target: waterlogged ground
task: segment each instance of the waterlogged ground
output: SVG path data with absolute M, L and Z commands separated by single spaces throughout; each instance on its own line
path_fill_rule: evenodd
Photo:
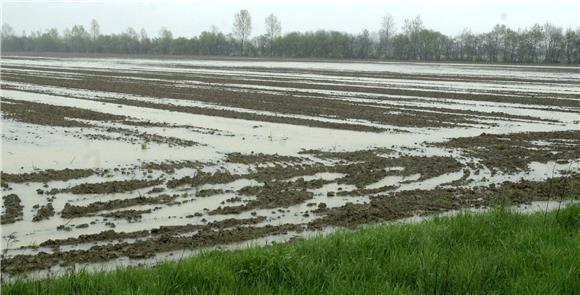
M 507 197 L 515 205 L 579 195 L 580 149 L 580 69 L 576 67 L 471 65 L 465 64 L 297 62 L 250 60 L 167 60 L 141 59 L 6 57 L 1 61 L 2 135 L 2 274 L 44 274 L 77 266 L 101 268 L 174 259 L 212 246 L 234 247 L 250 243 L 282 242 L 342 227 L 395 220 L 469 208 L 485 208 Z

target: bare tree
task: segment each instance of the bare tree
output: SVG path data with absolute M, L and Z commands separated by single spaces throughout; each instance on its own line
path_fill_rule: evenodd
M 143 27 L 140 31 L 139 38 L 140 42 L 143 42 L 149 39 L 148 35 L 145 29 Z
M 210 32 L 213 34 L 217 34 L 221 32 L 220 31 L 219 28 L 215 25 L 211 25 L 209 31 Z
M 412 19 L 405 19 L 403 26 L 403 32 L 410 42 L 412 49 L 413 57 L 421 59 L 419 55 L 419 51 L 420 33 L 424 28 L 422 20 L 419 14 L 415 19 L 411 20 Z
M 563 44 L 564 35 L 563 34 L 562 28 L 557 27 L 550 23 L 546 23 L 544 26 L 544 42 L 543 46 L 545 50 L 544 62 L 548 63 L 549 62 L 558 62 L 560 52 L 558 51 L 560 50 L 559 46 Z
M 5 24 L 2 24 L 1 34 L 2 38 L 7 38 L 11 37 L 15 35 L 15 32 L 13 28 L 8 24 L 4 23 Z
M 241 55 L 245 54 L 244 53 L 244 46 L 246 39 L 250 36 L 252 28 L 251 21 L 251 16 L 247 10 L 243 9 L 239 13 L 235 14 L 233 28 L 233 34 L 240 40 L 241 44 Z
M 396 32 L 396 27 L 394 19 L 391 14 L 388 13 L 383 16 L 382 21 L 380 32 L 380 37 L 381 53 L 385 54 L 385 58 L 389 56 L 390 44 L 391 39 L 392 39 Z
M 91 27 L 90 31 L 91 37 L 93 41 L 97 39 L 99 37 L 100 33 L 100 27 L 98 23 L 95 19 L 92 19 L 91 23 Z
M 281 24 L 277 17 L 273 14 L 271 14 L 265 19 L 266 29 L 266 35 L 268 39 L 270 48 L 270 56 L 272 56 L 273 52 L 273 47 L 274 39 L 280 36 L 281 34 Z

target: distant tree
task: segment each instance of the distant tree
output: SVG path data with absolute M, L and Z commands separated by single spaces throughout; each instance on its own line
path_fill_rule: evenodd
M 277 17 L 275 15 L 271 14 L 265 19 L 266 31 L 266 36 L 268 40 L 269 44 L 270 57 L 271 56 L 273 55 L 273 46 L 275 38 L 279 37 L 281 34 L 281 24 Z
M 560 56 L 562 53 L 564 45 L 564 36 L 561 28 L 555 26 L 550 23 L 546 23 L 543 27 L 544 35 L 543 45 L 544 49 L 544 62 L 549 63 L 555 63 L 559 62 Z
M 2 24 L 1 35 L 2 38 L 6 38 L 15 36 L 15 32 L 13 28 L 10 25 L 5 23 L 6 24 Z
M 143 27 L 140 31 L 139 36 L 140 51 L 141 53 L 145 53 L 149 52 L 151 45 L 151 41 L 145 29 Z
M 507 28 L 504 35 L 502 48 L 503 50 L 503 62 L 517 62 L 517 56 L 518 52 L 520 35 L 515 31 L 511 29 Z
M 139 36 L 134 28 L 130 27 L 128 27 L 125 31 L 125 32 L 121 34 L 120 39 L 120 51 L 124 53 L 138 53 L 140 49 Z
M 538 24 L 534 24 L 526 34 L 526 40 L 527 50 L 529 54 L 528 59 L 529 57 L 529 62 L 537 62 L 540 56 L 543 49 L 539 46 L 542 42 L 544 38 L 544 34 L 543 27 Z
M 369 57 L 371 53 L 371 48 L 372 44 L 369 31 L 366 29 L 364 29 L 361 34 L 356 37 L 354 46 L 355 48 L 354 53 L 356 57 L 361 58 L 369 58 Z
M 564 62 L 572 64 L 580 63 L 580 29 L 563 29 L 552 24 L 536 25 L 528 28 L 513 30 L 503 25 L 496 25 L 492 31 L 474 34 L 467 28 L 459 36 L 449 37 L 439 32 L 425 28 L 420 16 L 405 21 L 399 33 L 395 33 L 394 23 L 388 14 L 384 19 L 381 27 L 376 33 L 365 30 L 358 34 L 321 30 L 313 32 L 291 32 L 282 36 L 279 22 L 275 16 L 271 15 L 266 19 L 266 33 L 250 40 L 251 20 L 246 10 L 236 14 L 234 34 L 223 35 L 215 26 L 195 37 L 174 39 L 172 32 L 163 27 L 158 36 L 152 40 L 143 28 L 138 34 L 133 28 L 128 28 L 120 34 L 100 34 L 97 21 L 93 20 L 88 30 L 79 25 L 67 28 L 61 34 L 55 29 L 44 31 L 33 31 L 28 34 L 15 35 L 14 30 L 7 24 L 2 25 L 1 51 L 29 51 L 130 53 L 224 55 L 303 57 L 332 58 L 393 58 L 405 60 L 436 60 L 523 63 L 557 63 Z
M 149 39 L 148 35 L 145 29 L 143 27 L 140 31 L 139 37 L 140 41 L 141 42 L 142 42 Z
M 419 34 L 424 28 L 422 20 L 419 14 L 415 19 L 411 20 L 412 19 L 405 19 L 403 27 L 403 31 L 405 35 L 410 41 L 412 53 L 415 58 L 421 59 L 421 56 L 419 54 L 419 46 L 420 38 Z
M 159 34 L 159 38 L 156 40 L 158 45 L 158 49 L 161 53 L 166 54 L 172 54 L 172 47 L 173 35 L 171 31 L 164 27 L 163 26 L 160 30 Z
M 171 40 L 173 39 L 173 35 L 172 32 L 165 27 L 162 27 L 160 30 L 159 34 L 159 38 L 165 40 Z
M 471 30 L 467 28 L 464 28 L 460 35 L 457 37 L 459 50 L 458 59 L 461 60 L 473 60 L 474 56 L 475 49 L 473 48 L 474 40 L 475 37 Z
M 383 16 L 380 31 L 379 29 L 380 41 L 380 48 L 381 54 L 385 57 L 389 57 L 391 48 L 390 47 L 391 40 L 396 32 L 396 25 L 393 16 L 388 13 Z
M 94 18 L 91 22 L 91 27 L 90 31 L 91 37 L 93 41 L 97 40 L 100 35 L 100 27 L 98 23 Z
M 36 48 L 37 48 L 38 51 L 45 51 L 56 52 L 60 50 L 60 40 L 58 30 L 55 28 L 53 28 L 48 30 L 44 33 L 39 36 Z
M 578 62 L 578 61 L 577 57 L 580 50 L 580 45 L 578 41 L 579 34 L 570 28 L 566 30 L 564 38 L 564 52 L 566 59 L 568 63 Z
M 82 25 L 75 25 L 70 31 L 67 37 L 70 50 L 77 52 L 87 52 L 89 49 L 91 40 L 90 34 L 85 29 Z
M 211 25 L 209 31 L 211 33 L 215 34 L 219 34 L 220 32 L 219 28 L 215 25 Z
M 484 34 L 484 46 L 486 53 L 487 58 L 489 62 L 496 62 L 501 51 L 500 47 L 502 43 L 502 39 L 505 38 L 505 33 L 506 29 L 505 25 L 496 25 L 491 32 Z
M 1 41 L 0 43 L 2 52 L 3 51 L 22 51 L 22 47 L 18 39 L 20 39 L 15 36 L 15 32 L 14 30 L 10 25 L 6 24 L 2 24 L 1 33 Z
M 226 54 L 226 50 L 225 52 L 227 42 L 225 37 L 215 26 L 212 28 L 210 28 L 210 31 L 203 31 L 198 38 L 198 53 L 202 55 L 222 55 Z
M 243 9 L 239 13 L 235 14 L 233 28 L 233 35 L 237 37 L 237 38 L 241 43 L 241 47 L 240 52 L 243 57 L 244 53 L 244 46 L 246 41 L 250 35 L 252 30 L 251 17 L 247 10 Z

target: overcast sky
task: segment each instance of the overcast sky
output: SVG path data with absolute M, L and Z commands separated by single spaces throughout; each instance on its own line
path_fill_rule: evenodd
M 227 34 L 231 32 L 233 15 L 241 9 L 247 9 L 251 13 L 253 24 L 252 36 L 264 33 L 264 18 L 272 12 L 281 20 L 283 32 L 327 29 L 356 33 L 366 29 L 376 31 L 380 24 L 382 16 L 386 13 L 393 15 L 399 28 L 405 19 L 421 15 L 425 26 L 454 36 L 467 26 L 475 32 L 489 31 L 496 23 L 505 24 L 513 28 L 527 27 L 537 23 L 549 22 L 565 28 L 571 27 L 576 28 L 580 27 L 580 0 L 230 0 L 152 1 L 41 1 L 20 1 L 2 0 L 2 23 L 9 23 L 17 33 L 56 28 L 60 30 L 78 24 L 88 27 L 94 17 L 100 24 L 102 34 L 118 33 L 130 26 L 138 30 L 144 28 L 152 36 L 156 36 L 162 26 L 168 27 L 176 36 L 194 36 L 214 25 Z

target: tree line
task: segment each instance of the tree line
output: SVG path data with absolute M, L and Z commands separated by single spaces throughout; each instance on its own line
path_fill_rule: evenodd
M 1 49 L 5 52 L 64 52 L 87 53 L 141 54 L 233 56 L 298 58 L 329 58 L 443 61 L 484 62 L 491 63 L 580 63 L 580 29 L 564 29 L 548 23 L 542 25 L 536 24 L 528 28 L 514 30 L 503 25 L 497 25 L 488 33 L 474 33 L 467 29 L 455 36 L 449 36 L 425 27 L 420 16 L 406 20 L 398 27 L 393 17 L 389 14 L 384 15 L 379 30 L 372 32 L 365 30 L 357 34 L 325 30 L 309 32 L 290 32 L 282 35 L 282 27 L 278 18 L 272 14 L 265 19 L 266 33 L 252 37 L 252 17 L 246 9 L 235 14 L 231 33 L 224 34 L 214 26 L 198 35 L 190 38 L 180 37 L 174 38 L 172 32 L 166 28 L 162 28 L 156 37 L 150 37 L 143 28 L 138 32 L 130 27 L 118 34 L 101 34 L 99 23 L 93 19 L 88 29 L 79 24 L 60 32 L 56 29 L 18 34 L 7 24 L 2 25 L 1 40 Z

